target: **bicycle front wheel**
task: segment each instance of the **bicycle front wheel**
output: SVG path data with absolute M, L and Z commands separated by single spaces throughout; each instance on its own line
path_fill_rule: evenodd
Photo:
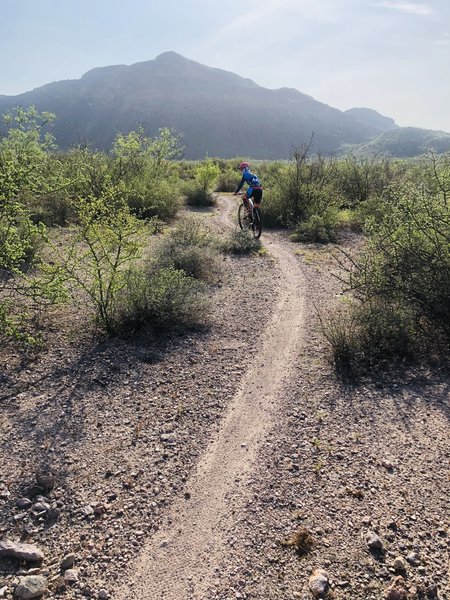
M 251 221 L 248 213 L 246 208 L 242 203 L 239 207 L 238 212 L 238 220 L 241 230 L 247 230 L 251 228 Z

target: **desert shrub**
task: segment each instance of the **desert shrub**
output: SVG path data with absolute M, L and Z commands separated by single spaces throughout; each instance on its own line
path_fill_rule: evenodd
M 339 206 L 339 198 L 335 183 L 337 175 L 336 161 L 332 158 L 326 158 L 320 155 L 309 156 L 312 141 L 292 150 L 290 160 L 286 163 L 276 163 L 271 169 L 267 168 L 266 183 L 267 190 L 264 199 L 264 208 L 265 222 L 268 227 L 278 225 L 291 228 L 315 215 L 324 216 L 331 208 Z
M 264 226 L 269 228 L 274 227 L 283 227 L 293 225 L 288 214 L 288 209 L 284 202 L 283 191 L 280 187 L 274 186 L 264 191 L 263 199 L 264 215 Z M 273 186 L 273 183 L 269 184 Z
M 409 307 L 416 313 L 418 319 L 425 318 L 444 331 L 450 342 L 450 214 L 446 198 L 441 194 L 435 194 L 409 186 L 402 186 L 391 191 L 390 201 L 384 205 L 385 213 L 381 223 L 368 222 L 366 228 L 369 239 L 364 253 L 350 277 L 350 284 L 360 298 L 382 297 Z
M 336 182 L 336 187 L 343 200 L 343 205 L 348 208 L 352 208 L 374 196 L 379 196 L 384 190 L 396 177 L 395 168 L 392 161 L 385 158 L 381 159 L 376 156 L 368 157 L 356 157 L 350 154 L 338 164 L 338 168 Z
M 143 226 L 130 212 L 123 197 L 123 186 L 111 186 L 109 190 L 105 190 L 101 197 L 80 198 L 76 204 L 78 225 L 74 229 L 69 247 L 61 249 L 53 244 L 53 262 L 57 264 L 71 286 L 84 292 L 92 306 L 97 320 L 103 329 L 109 333 L 114 332 L 114 317 L 119 294 L 128 283 L 127 273 L 143 252 L 140 236 Z
M 361 225 L 363 229 L 366 223 L 379 223 L 383 221 L 385 210 L 384 211 L 385 203 L 382 196 L 372 196 L 367 199 L 359 203 L 354 210 L 354 213 L 357 220 Z
M 171 267 L 177 270 L 182 270 L 185 274 L 200 280 L 211 281 L 215 278 L 218 270 L 217 249 L 217 243 L 209 231 L 195 218 L 186 218 L 162 238 L 153 258 L 154 263 L 160 267 L 167 268 Z
M 65 226 L 74 221 L 75 213 L 70 196 L 67 194 L 49 191 L 38 198 L 31 199 L 28 204 L 30 212 L 30 218 L 34 224 L 42 223 L 48 227 L 56 226 Z
M 209 304 L 205 294 L 204 284 L 189 276 L 183 271 L 170 267 L 149 271 L 145 269 L 135 270 L 129 274 L 127 287 L 122 290 L 114 315 L 114 330 L 118 333 L 125 335 L 137 331 L 157 331 L 175 329 L 183 329 L 204 323 L 208 313 Z
M 394 305 L 376 298 L 363 304 L 357 303 L 351 305 L 347 311 L 339 311 L 322 322 L 322 330 L 331 348 L 333 360 L 338 373 L 344 376 L 351 377 L 385 366 L 396 360 L 403 359 L 410 360 L 418 356 L 423 348 L 424 339 L 417 329 L 413 313 L 401 305 Z
M 216 205 L 216 200 L 214 196 L 210 191 L 200 188 L 195 181 L 189 181 L 185 182 L 182 188 L 186 203 L 189 206 L 208 207 Z
M 365 229 L 368 239 L 362 253 L 356 258 L 346 255 L 347 263 L 341 261 L 346 289 L 352 292 L 355 302 L 349 318 L 333 328 L 336 334 L 327 338 L 336 340 L 331 345 L 337 349 L 335 353 L 337 363 L 342 361 L 339 356 L 349 355 L 354 362 L 380 361 L 390 357 L 427 356 L 440 353 L 445 343 L 447 349 L 450 342 L 450 217 L 447 194 L 450 189 L 450 173 L 435 164 L 433 168 L 441 184 L 434 189 L 420 188 L 405 181 L 391 186 L 383 202 L 383 209 L 378 222 L 374 218 L 367 220 Z
M 309 243 L 323 243 L 321 244 L 334 243 L 337 241 L 336 228 L 338 223 L 336 211 L 329 210 L 322 215 L 313 215 L 306 220 L 298 224 L 290 237 L 291 241 Z
M 234 192 L 239 182 L 239 173 L 237 176 L 235 170 L 231 169 L 227 169 L 222 171 L 218 177 L 217 182 L 215 189 L 218 192 Z
M 33 344 L 36 339 L 31 324 L 33 317 L 46 306 L 58 301 L 61 296 L 57 291 L 59 278 L 52 274 L 50 269 L 46 270 L 40 252 L 46 236 L 46 229 L 44 225 L 34 223 L 31 217 L 30 200 L 47 191 L 54 182 L 52 178 L 48 176 L 49 152 L 53 147 L 53 140 L 50 135 L 42 136 L 42 128 L 52 119 L 52 115 L 45 113 L 40 114 L 32 107 L 28 109 L 18 108 L 4 116 L 8 131 L 7 135 L 0 140 L 0 335 Z M 43 274 L 35 273 L 38 268 Z
M 194 181 L 187 182 L 184 186 L 184 192 L 186 199 L 186 203 L 191 206 L 211 206 L 215 204 L 216 200 L 212 192 L 216 184 L 217 179 L 220 173 L 219 167 L 211 160 L 207 159 L 198 165 L 194 170 L 195 177 Z
M 259 239 L 255 239 L 250 231 L 240 229 L 236 228 L 230 232 L 222 243 L 222 249 L 225 253 L 240 255 L 246 255 L 258 252 L 261 250 L 261 243 Z
M 127 188 L 126 195 L 126 200 L 132 214 L 143 219 L 158 218 L 164 221 L 168 221 L 175 216 L 180 206 L 180 200 L 177 183 L 169 181 L 159 181 L 143 180 L 135 180 L 132 186 Z
M 355 210 L 349 209 L 341 209 L 336 212 L 336 228 L 338 232 L 342 230 L 349 230 L 361 232 L 363 228 L 364 223 L 360 217 L 359 213 Z

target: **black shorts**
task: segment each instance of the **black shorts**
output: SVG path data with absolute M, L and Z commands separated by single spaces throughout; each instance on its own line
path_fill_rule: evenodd
M 259 204 L 262 202 L 263 190 L 261 189 L 253 189 L 250 197 L 251 197 L 254 204 Z

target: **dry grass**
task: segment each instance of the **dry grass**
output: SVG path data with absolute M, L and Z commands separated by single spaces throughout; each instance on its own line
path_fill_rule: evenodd
M 294 533 L 280 544 L 285 547 L 290 547 L 294 549 L 300 556 L 306 555 L 312 548 L 315 542 L 313 537 L 311 531 L 305 528 L 303 528 Z

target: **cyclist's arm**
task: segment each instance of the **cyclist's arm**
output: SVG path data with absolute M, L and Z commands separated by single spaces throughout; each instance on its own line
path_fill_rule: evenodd
M 246 180 L 245 178 L 245 174 L 244 174 L 235 192 L 236 195 L 239 191 L 240 191 L 244 184 Z

